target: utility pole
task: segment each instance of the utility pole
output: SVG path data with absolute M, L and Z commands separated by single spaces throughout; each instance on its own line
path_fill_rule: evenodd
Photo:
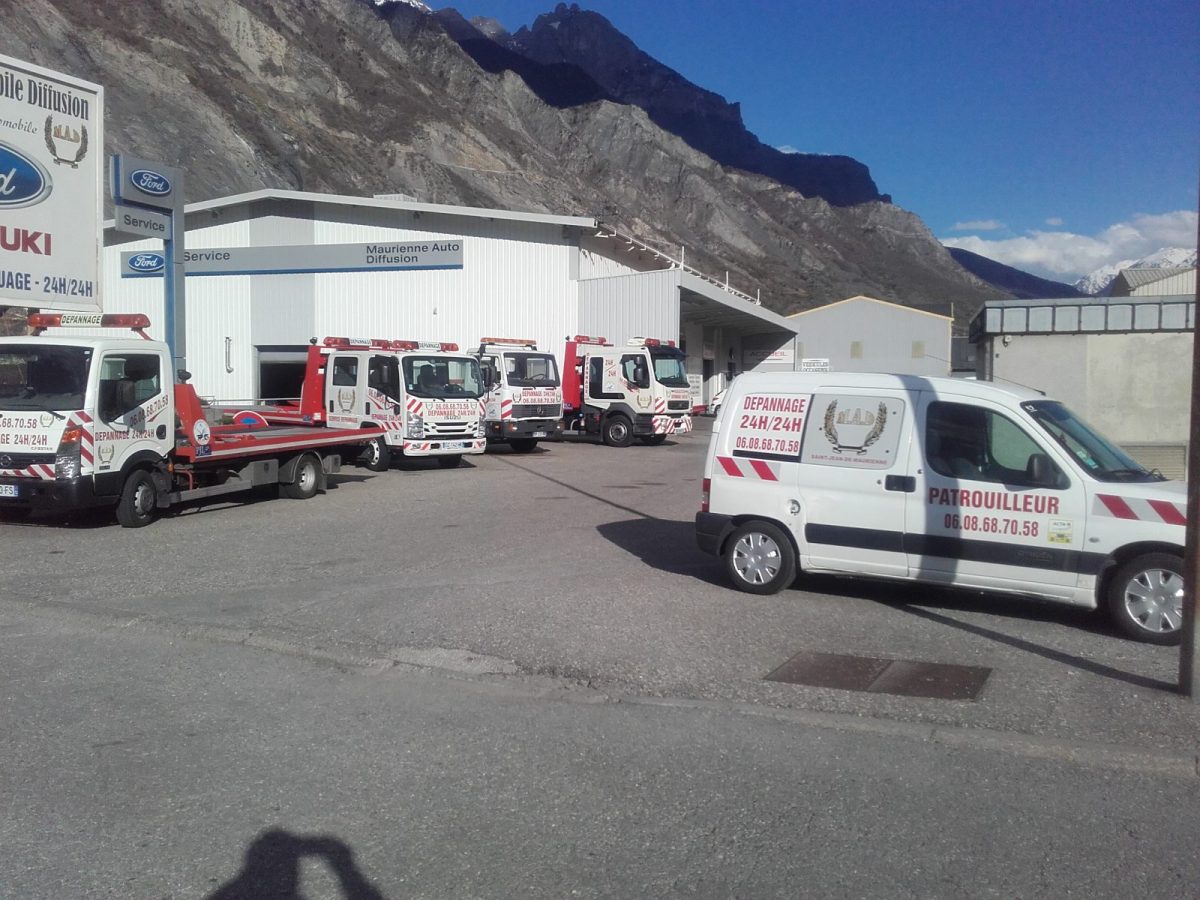
M 1198 278 L 1193 317 L 1192 385 L 1187 474 L 1188 478 L 1187 527 L 1184 567 L 1184 599 L 1179 671 L 1179 692 L 1195 701 L 1200 693 L 1200 666 L 1197 659 L 1197 652 L 1200 641 L 1197 588 L 1200 583 L 1200 345 L 1196 340 L 1195 316 L 1200 310 L 1200 280 Z M 1198 221 L 1197 244 L 1200 247 L 1200 221 Z

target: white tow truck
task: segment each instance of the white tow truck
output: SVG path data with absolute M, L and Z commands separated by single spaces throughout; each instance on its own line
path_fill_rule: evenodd
M 606 445 L 625 448 L 636 438 L 648 445 L 662 444 L 671 434 L 687 433 L 692 430 L 690 385 L 687 379 L 684 354 L 670 341 L 639 337 L 631 338 L 624 347 L 615 347 L 603 338 L 577 335 L 565 343 L 563 386 L 565 435 L 600 435 Z
M 34 314 L 28 318 L 34 336 L 0 338 L 0 518 L 20 519 L 36 509 L 68 511 L 89 507 L 112 506 L 122 527 L 147 526 L 160 510 L 188 501 L 278 484 L 286 496 L 303 500 L 324 489 L 327 475 L 339 469 L 343 451 L 358 455 L 380 430 L 269 426 L 261 422 L 232 424 L 211 421 L 192 384 L 173 382 L 169 347 L 145 334 L 150 322 L 145 315 Z M 46 328 L 121 328 L 133 334 L 101 337 L 44 335 Z
M 368 444 L 361 462 L 374 472 L 388 469 L 395 453 L 408 457 L 435 457 L 442 468 L 457 468 L 464 454 L 481 454 L 485 451 L 483 386 L 478 361 L 453 343 L 338 337 L 326 337 L 319 345 L 314 338 L 308 351 L 300 400 L 225 409 L 238 422 L 260 421 L 279 424 L 323 425 L 332 428 L 371 428 L 378 436 Z
M 507 443 L 515 453 L 531 453 L 539 440 L 560 439 L 563 431 L 562 413 L 563 400 L 561 383 L 555 358 L 552 354 L 539 352 L 535 340 L 483 337 L 475 354 L 479 360 L 487 392 L 485 432 L 489 443 Z

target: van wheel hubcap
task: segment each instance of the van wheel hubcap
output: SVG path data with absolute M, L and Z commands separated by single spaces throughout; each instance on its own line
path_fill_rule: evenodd
M 740 577 L 748 583 L 759 585 L 767 583 L 777 576 L 781 567 L 781 548 L 769 537 L 761 533 L 748 533 L 738 540 L 733 549 L 733 566 Z
M 1159 568 L 1150 568 L 1131 578 L 1124 590 L 1125 609 L 1131 618 L 1142 627 L 1153 632 L 1168 632 L 1178 630 L 1182 623 L 1183 579 L 1174 572 Z

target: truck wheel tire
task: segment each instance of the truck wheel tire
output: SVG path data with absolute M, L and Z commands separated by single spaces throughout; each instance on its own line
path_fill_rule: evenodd
M 453 455 L 436 456 L 439 467 L 446 469 L 452 469 L 459 466 L 462 458 L 461 454 L 453 454 Z
M 126 480 L 116 507 L 116 518 L 121 527 L 130 528 L 144 527 L 154 520 L 157 509 L 157 489 L 150 473 L 144 470 L 135 470 Z
M 1133 640 L 1162 645 L 1179 643 L 1181 637 L 1184 582 L 1181 557 L 1166 553 L 1147 553 L 1131 560 L 1119 567 L 1108 582 L 1106 600 L 1108 612 L 1120 630 Z
M 667 438 L 667 434 L 656 434 L 652 435 L 648 435 L 640 436 L 639 439 L 642 443 L 648 446 L 655 446 L 663 444 Z
M 632 422 L 625 416 L 617 413 L 604 421 L 602 428 L 602 437 L 604 444 L 614 447 L 627 447 L 632 443 L 633 435 Z
M 367 445 L 359 459 L 360 463 L 370 471 L 379 472 L 388 470 L 391 462 L 391 451 L 384 438 L 380 437 Z
M 318 491 L 320 479 L 320 464 L 317 458 L 311 454 L 305 454 L 297 463 L 292 483 L 282 485 L 282 492 L 287 498 L 301 500 L 308 499 L 314 496 Z
M 727 571 L 735 587 L 744 592 L 764 595 L 776 593 L 790 586 L 796 578 L 797 564 L 795 552 L 789 539 L 778 526 L 767 522 L 753 521 L 739 526 L 730 536 L 725 546 L 723 557 Z
M 524 454 L 532 452 L 535 448 L 537 444 L 537 439 L 513 439 L 509 442 L 513 453 Z

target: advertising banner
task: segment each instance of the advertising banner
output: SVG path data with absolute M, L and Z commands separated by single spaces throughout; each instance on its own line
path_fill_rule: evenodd
M 384 243 L 297 245 L 187 249 L 183 258 L 185 274 L 192 276 L 250 275 L 448 269 L 463 269 L 463 238 L 443 238 L 439 240 L 430 240 Z M 162 277 L 164 260 L 159 252 L 125 252 L 121 253 L 121 278 Z
M 0 304 L 46 309 L 93 312 L 101 309 L 100 257 L 102 245 L 103 151 L 103 89 L 97 85 L 0 55 Z

